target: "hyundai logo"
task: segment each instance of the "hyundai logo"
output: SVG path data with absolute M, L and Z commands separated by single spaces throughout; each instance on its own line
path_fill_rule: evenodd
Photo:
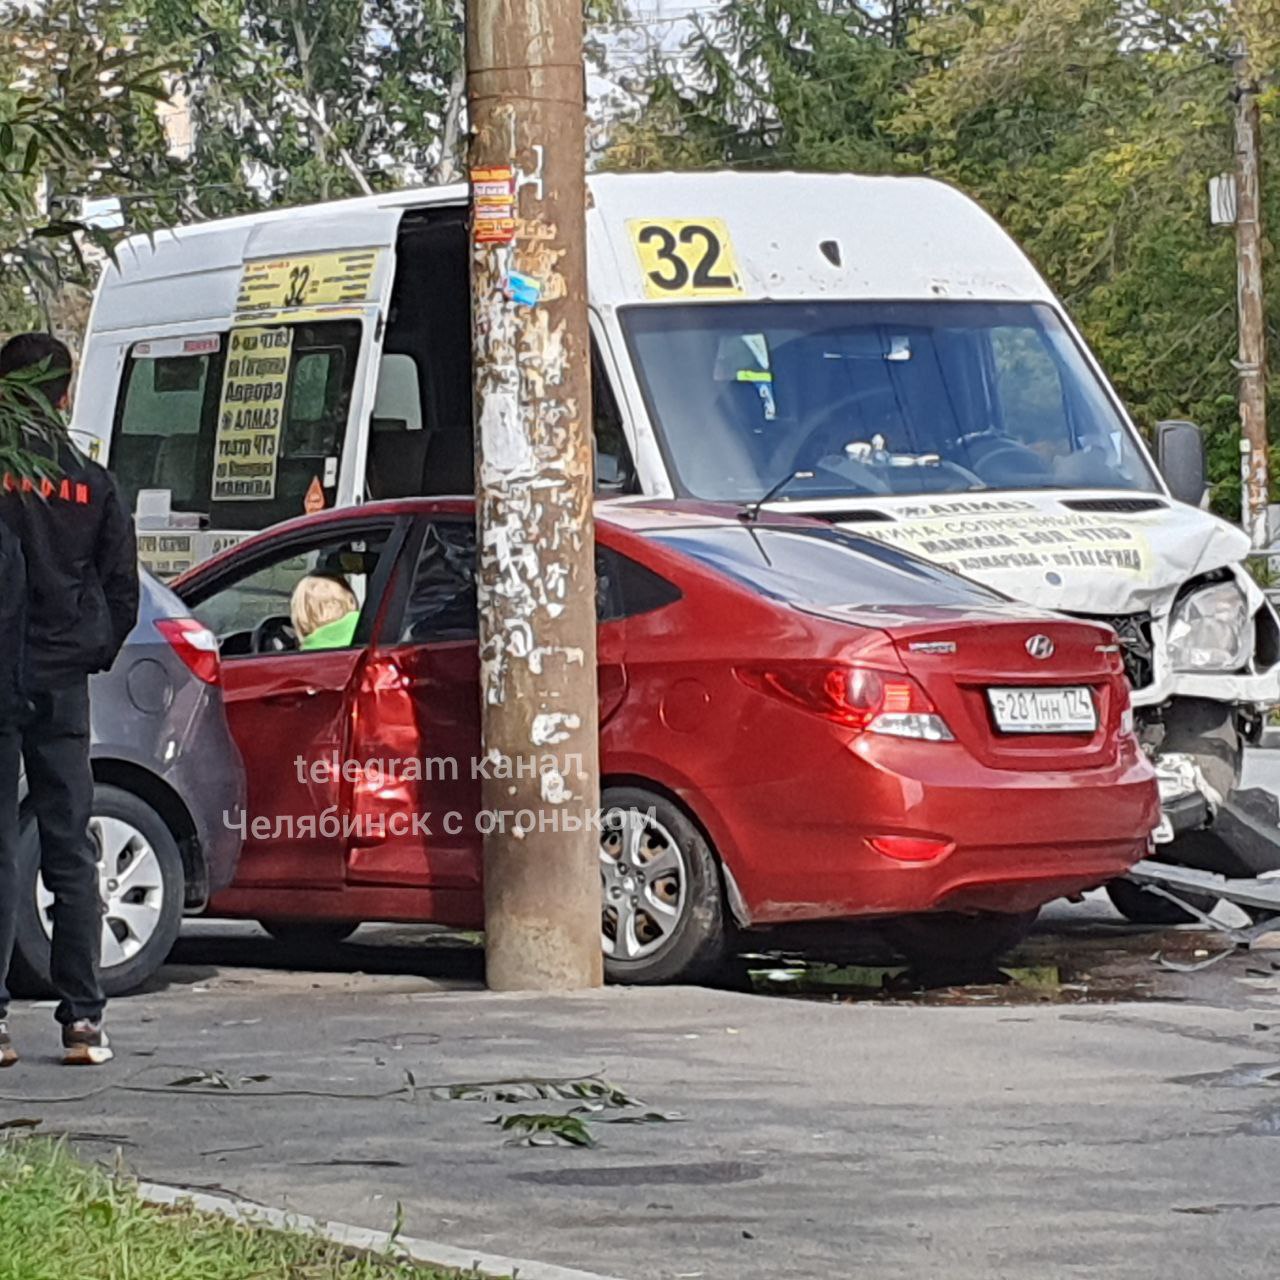
M 1027 652 L 1033 659 L 1046 660 L 1053 656 L 1055 649 L 1054 643 L 1050 637 L 1044 634 L 1036 634 L 1026 640 L 1025 647 Z

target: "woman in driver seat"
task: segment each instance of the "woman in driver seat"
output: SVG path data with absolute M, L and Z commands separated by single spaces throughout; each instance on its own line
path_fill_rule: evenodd
M 360 611 L 358 600 L 346 582 L 340 577 L 321 574 L 309 574 L 298 582 L 291 599 L 291 619 L 301 650 L 312 650 L 346 648 L 352 645 Z

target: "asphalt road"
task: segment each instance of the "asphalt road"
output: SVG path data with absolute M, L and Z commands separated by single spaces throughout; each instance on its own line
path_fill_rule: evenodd
M 365 928 L 352 943 L 299 956 L 245 926 L 197 925 L 154 990 L 112 1005 L 118 1062 L 96 1074 L 57 1069 L 48 1007 L 16 1006 L 13 1021 L 27 1060 L 0 1078 L 0 1121 L 38 1121 L 43 1132 L 69 1133 L 87 1155 L 125 1161 L 148 1179 L 229 1192 L 275 1206 L 385 1230 L 402 1203 L 406 1232 L 457 1246 L 641 1280 L 947 1276 L 951 1280 L 1069 1276 L 1272 1279 L 1277 1271 L 1280 1038 L 1280 950 L 1228 958 L 1197 975 L 1166 970 L 1153 956 L 1193 963 L 1219 950 L 1213 937 L 1187 930 L 1142 934 L 1090 908 L 1043 928 L 1015 960 L 1026 985 L 980 985 L 898 997 L 870 988 L 814 999 L 693 989 L 613 990 L 571 997 L 497 996 L 481 991 L 479 951 L 429 930 Z M 598 1148 L 508 1146 L 496 1117 L 569 1111 L 575 1101 L 537 1096 L 528 1082 L 588 1076 L 609 1081 L 639 1105 L 585 1115 Z M 519 1081 L 509 1102 L 488 1087 L 471 1101 L 431 1091 L 431 1085 Z M 787 961 L 772 956 L 756 963 L 786 990 Z M 613 1124 L 656 1112 L 663 1122 Z
M 292 953 L 249 925 L 194 924 L 154 989 L 111 1006 L 118 1061 L 100 1073 L 65 1073 L 53 1064 L 55 1036 L 47 1006 L 16 1005 L 12 1022 L 27 1059 L 0 1078 L 0 1122 L 39 1121 L 38 1131 L 69 1134 L 86 1155 L 125 1162 L 149 1179 L 230 1193 L 316 1216 L 387 1229 L 402 1204 L 405 1232 L 458 1247 L 554 1263 L 632 1280 L 806 1280 L 854 1274 L 880 1280 L 1094 1277 L 1273 1280 L 1279 1269 L 1280 948 L 1230 955 L 1200 972 L 1182 972 L 1222 951 L 1220 938 L 1190 928 L 1143 933 L 1098 902 L 1053 908 L 1011 965 L 1019 980 L 909 993 L 884 969 L 801 968 L 784 949 L 751 962 L 764 989 L 793 996 L 740 990 L 613 990 L 570 997 L 497 996 L 480 989 L 482 954 L 466 940 L 424 929 L 366 927 L 347 945 Z M 490 1122 L 520 1113 L 561 1114 L 582 1103 L 533 1082 L 593 1077 L 609 1082 L 638 1105 L 581 1113 L 600 1145 L 590 1149 L 506 1145 L 511 1133 Z M 810 961 L 879 963 L 875 942 L 834 939 L 812 949 Z M 472 1092 L 432 1087 L 484 1083 Z
M 1247 753 L 1242 781 L 1242 785 L 1263 787 L 1280 794 L 1280 747 L 1262 750 L 1252 750 Z

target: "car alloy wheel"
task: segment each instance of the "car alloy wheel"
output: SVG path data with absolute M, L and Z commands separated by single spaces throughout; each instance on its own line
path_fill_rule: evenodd
M 162 920 L 165 890 L 164 876 L 158 856 L 143 833 L 129 823 L 118 818 L 94 815 L 90 823 L 90 833 L 98 847 L 99 891 L 104 908 L 101 965 L 104 972 L 123 965 L 138 955 L 154 936 Z M 38 916 L 47 938 L 52 936 L 54 896 L 46 887 L 41 876 L 36 883 Z
M 605 956 L 622 961 L 638 961 L 653 956 L 667 945 L 682 919 L 687 897 L 688 873 L 680 843 L 653 814 L 634 809 L 615 809 L 606 816 L 600 847 L 600 866 L 603 895 L 602 939 Z

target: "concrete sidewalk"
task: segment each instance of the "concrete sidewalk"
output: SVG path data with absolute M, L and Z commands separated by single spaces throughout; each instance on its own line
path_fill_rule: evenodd
M 959 1008 L 806 1002 L 688 989 L 607 992 L 552 998 L 496 996 L 423 977 L 175 969 L 169 988 L 112 1006 L 119 1060 L 104 1072 L 66 1072 L 51 1065 L 56 1040 L 48 1010 L 17 1005 L 12 1022 L 27 1060 L 0 1078 L 0 1123 L 22 1116 L 74 1135 L 85 1152 L 102 1157 L 123 1143 L 126 1160 L 147 1179 L 233 1193 L 299 1212 L 386 1230 L 402 1202 L 406 1233 L 463 1247 L 641 1280 L 651 1277 L 774 1280 L 778 1277 L 972 1278 L 1276 1276 L 1280 1145 L 1280 987 L 1247 957 L 1236 968 L 1237 1008 L 1162 1003 Z M 563 1110 L 570 1104 L 432 1100 L 430 1085 L 598 1074 L 681 1123 L 594 1124 L 599 1149 L 509 1147 L 490 1120 L 501 1114 Z M 184 1077 L 217 1071 L 232 1089 L 173 1084 Z

